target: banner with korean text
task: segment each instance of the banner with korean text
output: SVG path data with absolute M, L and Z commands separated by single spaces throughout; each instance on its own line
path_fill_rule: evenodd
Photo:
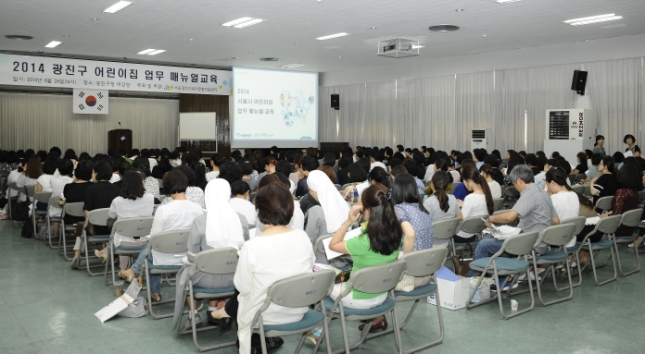
M 78 89 L 73 89 L 73 114 L 103 114 L 105 115 L 109 113 L 109 90 L 100 90 Z
M 0 85 L 10 85 L 108 90 L 185 93 L 189 94 L 228 95 L 232 94 L 232 71 L 162 66 L 60 58 L 0 54 Z

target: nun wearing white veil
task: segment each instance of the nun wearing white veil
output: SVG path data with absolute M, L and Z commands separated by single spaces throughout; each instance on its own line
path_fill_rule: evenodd
M 249 239 L 249 226 L 247 220 L 243 215 L 236 212 L 229 204 L 231 193 L 230 185 L 226 180 L 217 178 L 210 181 L 206 186 L 205 197 L 206 213 L 194 220 L 188 239 L 188 261 L 193 262 L 195 255 L 202 251 L 213 249 L 232 247 L 238 249 L 243 243 Z M 197 271 L 193 277 L 193 285 L 203 288 L 222 288 L 233 287 L 234 275 L 210 275 Z M 190 266 L 184 266 L 177 275 L 178 283 L 176 289 L 176 299 L 173 326 L 175 330 L 179 325 L 179 317 L 184 307 L 184 298 L 187 302 L 185 287 L 190 271 Z M 208 304 L 211 309 L 217 307 L 217 302 L 213 301 Z M 190 329 L 190 319 L 182 329 L 183 330 Z M 199 314 L 196 318 L 200 323 Z
M 311 171 L 307 180 L 310 195 L 321 205 L 311 207 L 308 211 L 305 226 L 305 231 L 313 244 L 321 235 L 332 234 L 346 221 L 349 210 L 349 205 L 344 199 L 327 175 L 321 171 Z M 316 263 L 330 264 L 336 267 L 342 267 L 348 265 L 347 258 L 341 257 L 328 261 L 324 253 L 316 252 Z

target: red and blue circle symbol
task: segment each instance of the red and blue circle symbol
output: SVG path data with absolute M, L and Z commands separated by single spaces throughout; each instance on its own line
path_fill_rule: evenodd
M 92 107 L 96 105 L 97 101 L 97 100 L 94 96 L 90 95 L 86 97 L 85 102 L 87 106 Z

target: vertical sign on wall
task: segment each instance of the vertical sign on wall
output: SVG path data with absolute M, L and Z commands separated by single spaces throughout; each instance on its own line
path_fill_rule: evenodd
M 109 90 L 106 90 L 73 89 L 73 114 L 108 114 L 109 110 Z

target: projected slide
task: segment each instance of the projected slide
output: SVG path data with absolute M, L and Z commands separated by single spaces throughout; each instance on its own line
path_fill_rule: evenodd
M 304 148 L 318 145 L 318 74 L 314 73 L 240 68 L 234 68 L 233 112 L 232 143 L 232 148 L 266 148 L 274 145 L 280 148 Z

